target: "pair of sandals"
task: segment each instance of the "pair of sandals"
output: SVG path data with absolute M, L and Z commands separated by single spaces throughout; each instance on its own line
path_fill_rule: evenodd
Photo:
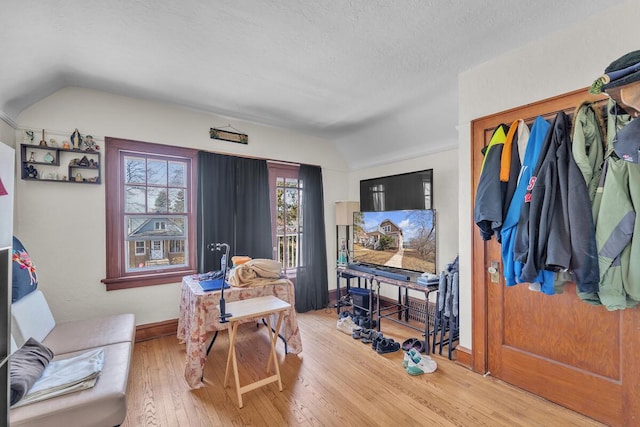
M 412 349 L 416 350 L 417 352 L 421 353 L 425 351 L 425 343 L 424 341 L 417 338 L 409 338 L 402 343 L 402 349 L 406 352 L 407 352 Z

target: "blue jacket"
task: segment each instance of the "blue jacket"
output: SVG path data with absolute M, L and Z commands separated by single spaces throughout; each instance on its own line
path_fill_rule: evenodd
M 537 163 L 540 152 L 547 133 L 551 126 L 539 115 L 533 124 L 527 145 L 516 189 L 503 222 L 501 231 L 503 267 L 506 286 L 512 286 L 520 282 L 519 275 L 523 264 L 514 260 L 514 249 L 516 234 L 520 212 L 524 202 L 524 198 L 527 191 L 527 186 Z M 550 285 L 553 286 L 553 278 Z

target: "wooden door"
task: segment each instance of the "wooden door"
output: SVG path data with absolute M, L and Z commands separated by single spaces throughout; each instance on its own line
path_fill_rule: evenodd
M 472 362 L 474 371 L 486 373 L 571 409 L 613 426 L 640 425 L 640 308 L 609 312 L 604 307 L 590 305 L 578 299 L 574 283 L 567 285 L 563 293 L 552 296 L 530 291 L 525 283 L 508 288 L 504 284 L 500 247 L 495 238 L 484 243 L 477 227 L 473 224 L 473 333 Z M 472 184 L 474 200 L 482 162 L 481 148 L 487 144 L 494 129 L 501 123 L 509 124 L 521 118 L 530 123 L 538 114 L 550 119 L 559 111 L 571 112 L 588 96 L 587 89 L 574 92 L 475 120 L 472 124 Z M 492 283 L 488 269 L 495 261 L 500 268 L 499 283 Z

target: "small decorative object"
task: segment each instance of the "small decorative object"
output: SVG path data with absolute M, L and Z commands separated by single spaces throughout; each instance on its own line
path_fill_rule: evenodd
M 25 167 L 25 170 L 27 177 L 35 179 L 39 178 L 38 177 L 38 172 L 36 168 L 32 165 L 29 165 Z
M 69 166 L 77 166 L 79 165 L 79 161 L 81 161 L 77 158 L 73 158 L 75 159 L 71 159 L 69 163 Z
M 89 162 L 89 167 L 92 168 L 97 168 L 98 166 L 98 162 L 94 161 L 94 159 L 90 159 Z
M 86 148 L 86 151 L 92 152 L 95 151 L 95 142 L 93 139 L 92 135 L 86 135 L 84 139 L 84 144 Z
M 34 138 L 34 131 L 29 130 L 25 130 L 25 136 L 24 141 L 29 143 L 32 144 L 33 144 Z
M 70 145 L 68 141 L 64 140 L 63 140 L 62 144 L 62 148 L 65 149 L 70 149 Z
M 98 151 L 100 150 L 100 146 L 96 144 L 95 146 L 94 144 L 94 148 L 97 152 Z
M 52 147 L 58 147 L 58 146 L 57 142 L 55 138 L 50 138 L 49 142 L 49 146 Z
M 83 181 L 83 177 L 82 177 L 81 173 L 77 173 L 75 177 L 75 181 L 77 182 L 81 182 Z
M 82 157 L 82 158 L 78 163 L 79 166 L 88 167 L 90 166 L 89 160 L 86 155 Z
M 47 147 L 47 143 L 45 139 L 45 131 L 43 128 L 42 133 L 42 138 L 39 144 L 39 146 L 43 147 Z
M 227 127 L 219 128 L 210 128 L 210 138 L 239 143 L 244 144 L 248 144 L 248 135 L 243 133 L 242 133 L 230 125 L 225 126 Z M 230 130 L 225 130 L 225 128 L 232 129 Z
M 342 240 L 341 243 L 338 258 L 337 263 L 339 267 L 344 267 L 348 265 L 348 258 L 347 253 L 346 244 L 344 240 Z
M 82 142 L 82 137 L 77 128 L 76 128 L 74 132 L 71 134 L 70 139 L 73 149 L 80 149 Z
M 49 163 L 53 163 L 55 159 L 54 158 L 51 153 L 47 152 L 44 156 L 44 162 Z
M 33 162 L 37 161 L 35 159 L 34 153 L 32 150 L 30 153 L 30 158 L 29 156 L 28 162 Z

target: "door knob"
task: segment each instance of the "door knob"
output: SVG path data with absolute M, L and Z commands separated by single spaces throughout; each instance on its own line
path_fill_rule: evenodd
M 490 275 L 490 279 L 492 283 L 498 283 L 500 282 L 499 273 L 499 262 L 497 261 L 492 261 L 490 266 L 486 269 Z

